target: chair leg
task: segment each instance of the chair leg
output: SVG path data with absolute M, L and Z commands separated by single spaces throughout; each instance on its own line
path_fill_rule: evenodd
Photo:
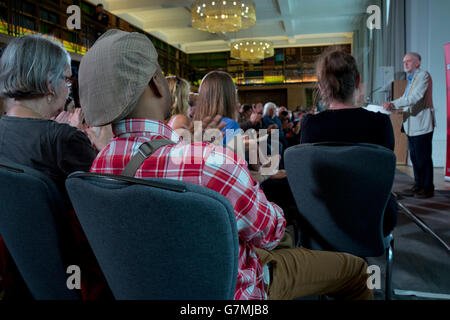
M 385 288 L 385 300 L 392 300 L 392 273 L 393 255 L 394 239 L 392 239 L 389 244 L 388 248 L 386 250 L 386 260 L 387 258 L 386 265 L 386 269 Z
M 401 202 L 397 201 L 402 213 L 403 213 L 415 223 L 425 232 L 429 234 L 443 246 L 447 252 L 450 252 L 450 246 L 440 237 L 423 221 L 401 203 Z

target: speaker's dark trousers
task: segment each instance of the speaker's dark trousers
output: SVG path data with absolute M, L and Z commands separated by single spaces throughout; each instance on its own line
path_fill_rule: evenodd
M 432 147 L 432 140 L 433 132 L 424 135 L 414 136 L 408 136 L 408 142 L 409 146 L 410 156 L 413 166 L 415 180 L 415 184 L 417 187 L 426 191 L 434 190 L 433 177 Z

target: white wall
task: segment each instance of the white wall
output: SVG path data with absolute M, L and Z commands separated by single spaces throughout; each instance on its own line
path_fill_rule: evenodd
M 407 0 L 405 16 L 406 22 L 406 51 L 418 52 L 422 57 L 422 68 L 430 72 L 433 82 L 433 100 L 436 113 L 437 125 L 433 138 L 433 161 L 435 167 L 444 167 L 446 159 L 447 116 L 446 87 L 444 45 L 450 42 L 450 0 Z

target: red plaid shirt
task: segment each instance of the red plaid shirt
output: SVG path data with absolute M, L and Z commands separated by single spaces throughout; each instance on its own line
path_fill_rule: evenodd
M 113 125 L 114 136 L 110 143 L 99 153 L 92 166 L 91 172 L 115 174 L 119 175 L 142 143 L 155 139 L 168 139 L 176 143 L 159 149 L 150 157 L 146 160 L 137 172 L 135 177 L 158 177 L 179 180 L 201 185 L 220 193 L 228 199 L 233 206 L 237 221 L 237 226 L 239 237 L 239 263 L 237 284 L 235 294 L 235 299 L 267 299 L 266 293 L 264 289 L 262 264 L 255 251 L 256 247 L 270 250 L 276 247 L 284 233 L 286 223 L 281 208 L 267 200 L 259 185 L 251 178 L 246 162 L 228 149 L 205 142 L 187 144 L 168 126 L 160 122 L 142 119 L 130 119 L 120 121 Z

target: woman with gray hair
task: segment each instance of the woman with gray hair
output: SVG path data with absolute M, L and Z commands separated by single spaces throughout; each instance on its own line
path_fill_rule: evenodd
M 18 37 L 11 41 L 5 50 L 0 60 L 0 96 L 6 98 L 7 112 L 0 120 L 0 156 L 14 162 L 35 168 L 49 175 L 63 191 L 65 178 L 73 171 L 82 170 L 88 171 L 96 153 L 86 135 L 72 126 L 52 121 L 63 110 L 69 91 L 71 71 L 70 64 L 70 56 L 62 46 L 53 41 L 37 35 Z
M 64 183 L 67 176 L 74 171 L 89 171 L 91 165 L 96 156 L 96 152 L 87 136 L 83 132 L 72 126 L 52 120 L 62 111 L 69 93 L 71 71 L 69 54 L 61 45 L 53 41 L 37 35 L 14 38 L 6 48 L 0 60 L 0 95 L 7 104 L 7 112 L 0 120 L 0 158 L 39 170 L 51 178 L 64 196 L 67 205 L 68 213 L 72 209 L 66 193 Z M 4 298 L 8 298 L 28 296 L 25 285 L 22 291 L 16 287 L 23 281 L 17 278 L 18 274 L 9 255 L 6 251 L 0 237 L 0 263 L 3 274 L 0 274 L 0 291 L 4 290 Z M 62 234 L 71 234 L 73 226 L 68 225 L 60 226 Z M 72 247 L 71 239 L 63 239 L 65 248 Z M 80 111 L 73 115 L 81 120 Z M 80 252 L 86 253 L 84 248 L 80 248 Z M 68 217 L 63 220 L 68 221 L 72 218 Z

